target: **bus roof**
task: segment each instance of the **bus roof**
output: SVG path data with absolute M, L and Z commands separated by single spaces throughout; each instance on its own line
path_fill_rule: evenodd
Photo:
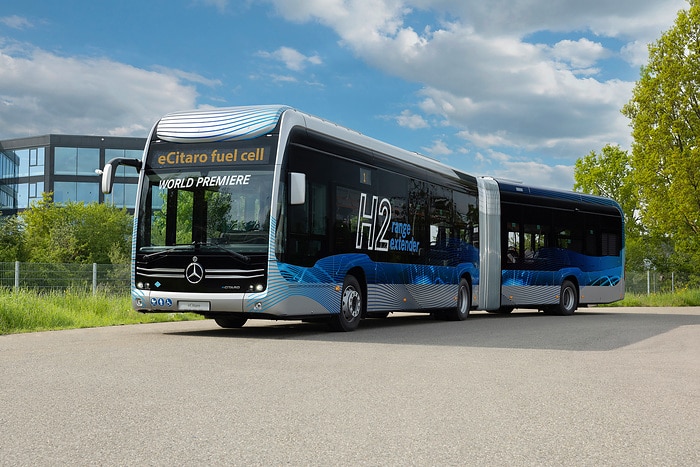
M 438 173 L 451 178 L 474 181 L 475 177 L 422 154 L 405 150 L 326 120 L 303 112 L 286 105 L 254 105 L 184 111 L 167 114 L 156 124 L 154 133 L 156 138 L 169 142 L 192 143 L 234 141 L 247 140 L 273 132 L 283 120 L 288 120 L 292 126 L 302 126 L 307 129 L 327 136 L 371 150 L 379 156 L 391 157 L 419 168 Z M 507 180 L 493 178 L 498 184 L 501 191 L 570 201 L 616 207 L 621 212 L 619 205 L 612 199 L 570 191 L 534 187 Z
M 271 132 L 277 125 L 283 112 L 290 107 L 278 105 L 267 105 L 263 106 L 248 106 L 184 111 L 167 114 L 156 124 L 156 137 L 169 142 L 189 143 L 231 141 L 251 139 Z
M 609 198 L 578 192 L 530 186 L 515 182 L 494 178 L 498 185 L 501 192 L 507 192 L 526 195 L 543 197 L 553 199 L 613 207 L 622 212 L 618 203 L 614 200 Z
M 272 132 L 282 120 L 285 113 L 296 124 L 302 121 L 305 128 L 340 140 L 367 148 L 381 155 L 389 156 L 418 167 L 458 179 L 474 179 L 474 177 L 422 154 L 405 150 L 320 118 L 302 112 L 287 105 L 256 105 L 222 108 L 184 111 L 167 114 L 156 125 L 154 134 L 156 138 L 169 142 L 188 143 L 218 142 L 247 140 Z M 300 118 L 292 118 L 293 113 Z

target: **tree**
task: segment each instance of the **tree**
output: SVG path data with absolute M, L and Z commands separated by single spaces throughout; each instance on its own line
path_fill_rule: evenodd
M 17 216 L 13 216 L 0 219 L 0 262 L 24 261 L 24 238 L 22 225 Z
M 45 193 L 40 201 L 19 215 L 24 225 L 24 243 L 27 255 L 26 260 L 32 262 L 48 262 L 111 263 L 113 259 L 123 260 L 129 257 L 132 217 L 125 209 L 119 209 L 106 204 L 92 203 L 88 204 L 72 202 L 58 205 L 52 201 L 52 195 Z
M 621 111 L 630 118 L 633 131 L 632 160 L 634 182 L 638 189 L 641 211 L 641 219 L 653 238 L 665 238 L 675 251 L 670 267 L 692 268 L 694 273 L 700 272 L 700 169 L 700 148 L 698 144 L 700 127 L 700 0 L 689 0 L 690 9 L 679 11 L 674 26 L 662 35 L 660 39 L 649 46 L 649 63 L 641 69 L 641 76 L 634 89 L 632 98 Z
M 638 199 L 635 186 L 632 180 L 632 171 L 629 154 L 618 146 L 606 145 L 599 155 L 593 151 L 576 161 L 574 171 L 574 190 L 614 199 L 619 203 L 623 211 L 627 228 L 634 232 L 638 232 Z
M 652 240 L 640 222 L 639 215 L 639 206 L 636 186 L 633 180 L 633 172 L 630 155 L 618 146 L 606 145 L 599 155 L 594 151 L 576 161 L 574 172 L 574 190 L 600 196 L 604 196 L 616 200 L 622 209 L 625 221 L 626 251 L 626 266 L 630 269 L 640 270 L 644 268 L 644 260 L 650 259 L 650 255 L 656 250 L 658 245 Z

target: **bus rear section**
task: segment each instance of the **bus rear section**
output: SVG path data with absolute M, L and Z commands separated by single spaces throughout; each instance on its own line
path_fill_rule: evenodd
M 499 254 L 501 289 L 500 307 L 492 307 L 491 311 L 508 312 L 515 308 L 535 308 L 554 314 L 570 315 L 580 306 L 610 303 L 624 298 L 624 222 L 620 207 L 613 200 L 578 193 L 536 188 L 514 183 L 493 180 L 490 184 L 497 184 L 500 210 L 497 223 L 500 230 Z

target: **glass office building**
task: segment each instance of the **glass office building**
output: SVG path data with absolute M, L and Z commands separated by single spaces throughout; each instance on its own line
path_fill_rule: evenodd
M 95 171 L 102 168 L 107 161 L 115 157 L 141 158 L 146 139 L 130 137 L 114 137 L 63 135 L 45 135 L 34 137 L 4 140 L 0 141 L 0 215 L 5 216 L 15 214 L 29 207 L 32 202 L 41 199 L 43 192 L 53 192 L 55 202 L 62 203 L 70 201 L 90 203 L 91 202 L 110 203 L 118 207 L 126 207 L 133 213 L 138 177 L 135 168 L 124 166 L 119 166 L 112 195 L 102 195 L 100 188 L 100 177 Z

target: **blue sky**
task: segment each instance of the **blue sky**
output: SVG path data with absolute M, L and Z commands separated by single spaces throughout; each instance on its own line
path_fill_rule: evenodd
M 166 113 L 184 109 L 256 104 L 286 104 L 404 148 L 417 151 L 476 175 L 493 175 L 545 186 L 572 189 L 575 160 L 610 143 L 628 149 L 631 144 L 629 122 L 620 113 L 646 60 L 647 45 L 673 26 L 678 10 L 688 7 L 685 0 L 489 0 L 147 0 L 93 1 L 9 0 L 0 4 L 0 139 L 56 133 L 146 137 L 155 120 Z

